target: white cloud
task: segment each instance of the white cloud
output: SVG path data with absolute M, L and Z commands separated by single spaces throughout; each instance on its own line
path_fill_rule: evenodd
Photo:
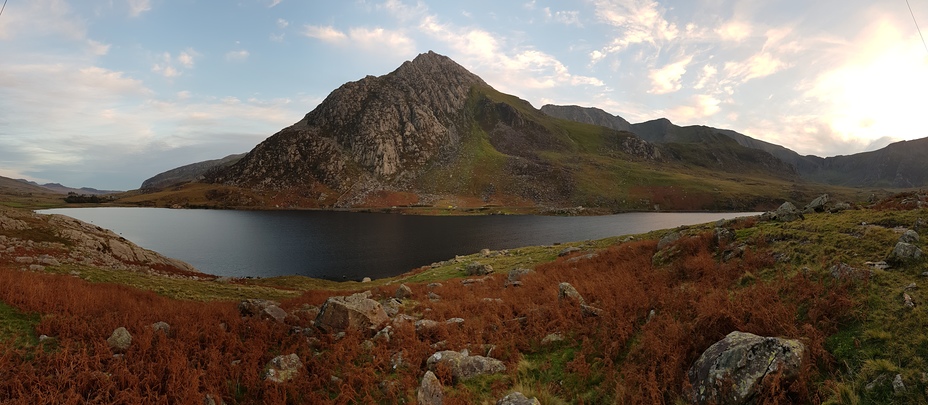
M 752 26 L 748 22 L 732 20 L 724 24 L 715 31 L 723 41 L 739 42 L 745 40 L 752 32 Z
M 693 88 L 699 90 L 706 88 L 709 84 L 717 75 L 718 69 L 712 65 L 708 64 L 704 66 L 697 82 Z
M 164 52 L 156 58 L 156 62 L 152 66 L 151 71 L 160 75 L 166 78 L 171 78 L 183 75 L 183 69 L 190 69 L 194 67 L 195 63 L 195 59 L 200 54 L 192 48 L 188 48 L 174 56 L 169 52 Z
M 415 42 L 403 32 L 378 28 L 357 27 L 349 29 L 347 34 L 330 26 L 321 26 L 305 25 L 302 33 L 306 36 L 318 39 L 331 44 L 352 46 L 371 51 L 405 54 L 411 54 L 415 52 Z
M 549 7 L 545 7 L 543 10 L 547 21 L 552 21 L 560 23 L 567 25 L 572 25 L 581 26 L 579 18 L 579 11 L 560 11 L 552 12 Z
M 302 34 L 308 37 L 319 39 L 325 42 L 333 43 L 343 41 L 347 39 L 347 35 L 331 26 L 323 26 L 305 25 Z
M 282 18 L 278 18 L 277 21 L 277 27 L 280 29 L 284 29 L 288 27 L 289 26 L 289 22 L 286 20 Z
M 717 113 L 721 110 L 720 105 L 721 101 L 713 96 L 700 94 L 693 96 L 688 99 L 686 104 L 679 105 L 667 111 L 667 114 L 673 122 L 683 125 L 706 122 L 703 120 Z
M 758 78 L 769 76 L 792 66 L 769 52 L 760 52 L 743 61 L 725 63 L 724 69 L 728 77 L 738 82 L 743 83 Z
M 659 69 L 651 70 L 648 75 L 652 82 L 652 86 L 648 93 L 655 94 L 665 94 L 675 92 L 682 88 L 681 79 L 686 72 L 686 68 L 692 59 L 691 55 L 680 60 L 666 65 Z
M 283 1 L 281 0 L 269 0 L 268 8 L 272 8 L 278 5 Z
M 242 61 L 247 60 L 250 54 L 247 50 L 239 50 L 235 51 L 226 52 L 225 56 L 226 60 L 233 61 Z
M 183 51 L 179 54 L 177 58 L 178 62 L 182 64 L 186 68 L 192 68 L 194 65 L 194 56 L 198 54 L 191 49 L 188 48 L 188 50 Z
M 648 0 L 593 0 L 596 16 L 602 21 L 617 29 L 614 39 L 603 49 L 604 53 L 615 53 L 626 49 L 631 45 L 645 43 L 656 45 L 676 39 L 679 35 L 679 30 L 676 24 L 670 22 L 664 18 L 665 11 L 656 1 Z
M 52 36 L 65 38 L 70 40 L 81 41 L 85 40 L 87 36 L 87 30 L 85 21 L 77 16 L 68 3 L 58 0 L 31 0 L 26 2 L 18 3 L 12 11 L 12 3 L 3 14 L 0 26 L 0 40 L 10 40 L 16 38 L 39 38 Z
M 92 55 L 97 56 L 104 56 L 109 52 L 110 46 L 109 44 L 104 44 L 100 42 L 88 39 L 86 42 L 88 50 Z
M 130 17 L 137 17 L 143 13 L 151 10 L 150 0 L 128 0 L 129 12 Z

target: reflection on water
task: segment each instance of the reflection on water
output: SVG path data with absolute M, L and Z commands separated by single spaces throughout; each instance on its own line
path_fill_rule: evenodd
M 390 277 L 430 263 L 489 248 L 494 250 L 602 238 L 733 218 L 754 213 L 632 213 L 592 217 L 506 216 L 433 217 L 388 214 L 305 211 L 174 210 L 150 208 L 71 208 L 38 211 L 66 215 L 110 229 L 141 246 L 190 263 L 203 272 L 217 275 L 240 277 L 250 276 L 265 277 L 295 274 L 335 280 Z

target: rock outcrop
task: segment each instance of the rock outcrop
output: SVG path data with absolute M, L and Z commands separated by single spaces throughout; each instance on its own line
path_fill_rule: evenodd
M 441 383 L 432 371 L 427 371 L 421 380 L 420 385 L 417 391 L 417 403 L 420 405 L 443 405 L 443 387 Z
M 337 296 L 328 298 L 322 307 L 315 321 L 316 326 L 330 333 L 343 332 L 350 329 L 368 332 L 372 335 L 378 331 L 382 325 L 390 320 L 380 303 L 370 298 L 370 291 L 363 293 L 359 293 L 348 296 Z
M 774 374 L 779 374 L 780 382 L 787 382 L 798 376 L 805 351 L 805 346 L 797 340 L 758 336 L 753 334 L 736 331 L 728 334 L 725 338 L 706 349 L 688 372 L 689 381 L 692 386 L 691 401 L 697 404 L 751 404 L 763 390 L 768 388 Z
M 297 354 L 293 353 L 288 355 L 280 355 L 275 357 L 269 361 L 266 367 L 267 369 L 264 375 L 265 379 L 277 383 L 282 383 L 290 380 L 298 376 L 303 365 Z
M 441 351 L 437 352 L 428 358 L 426 363 L 428 370 L 435 371 L 440 367 L 444 367 L 450 370 L 452 378 L 455 382 L 464 381 L 480 375 L 486 375 L 499 373 L 506 370 L 505 366 L 500 360 L 482 356 L 471 356 L 466 349 L 464 352 L 448 351 Z
M 107 343 L 110 348 L 116 352 L 121 353 L 127 351 L 131 345 L 132 341 L 132 336 L 125 327 L 119 327 L 112 332 L 111 336 L 107 339 Z

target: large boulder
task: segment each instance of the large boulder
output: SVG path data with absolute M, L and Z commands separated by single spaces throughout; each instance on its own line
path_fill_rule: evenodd
M 443 405 L 443 388 L 441 383 L 432 371 L 427 371 L 421 381 L 417 394 L 417 403 L 420 405 Z
M 506 370 L 505 365 L 499 360 L 487 357 L 479 356 L 470 356 L 467 350 L 461 352 L 449 351 L 440 351 L 435 353 L 426 360 L 427 368 L 431 371 L 435 371 L 440 367 L 446 367 L 450 370 L 452 378 L 454 382 L 464 381 L 482 375 L 487 375 L 500 373 Z
M 384 324 L 390 320 L 380 303 L 370 298 L 370 291 L 346 296 L 337 296 L 328 298 L 322 307 L 315 321 L 316 326 L 330 333 L 343 332 L 350 329 L 368 332 L 372 335 Z
M 570 303 L 575 303 L 581 305 L 587 304 L 582 296 L 571 284 L 566 282 L 561 282 L 559 286 L 558 296 L 559 302 Z
M 536 397 L 529 398 L 520 392 L 513 392 L 502 398 L 496 402 L 496 405 L 541 405 L 540 401 Z
M 774 218 L 778 221 L 785 222 L 789 222 L 794 221 L 798 219 L 804 219 L 803 215 L 792 203 L 787 201 L 782 204 L 774 213 Z
M 919 243 L 920 238 L 917 232 L 913 230 L 909 229 L 904 232 L 900 237 L 898 241 L 913 244 Z
M 806 347 L 797 340 L 758 336 L 753 334 L 736 331 L 730 333 L 723 339 L 706 349 L 689 370 L 688 375 L 692 388 L 689 399 L 696 404 L 747 404 L 756 401 L 758 395 L 776 379 L 768 378 L 779 372 L 781 383 L 786 383 L 798 376 Z
M 913 244 L 899 241 L 895 246 L 893 250 L 887 258 L 886 262 L 896 265 L 905 264 L 915 262 L 921 260 L 922 252 L 920 248 Z
M 808 213 L 813 212 L 824 212 L 826 208 L 826 204 L 828 203 L 829 199 L 828 194 L 824 194 L 816 198 L 805 207 L 804 211 Z
M 470 262 L 465 265 L 464 270 L 466 275 L 471 276 L 480 276 L 485 275 L 492 274 L 494 270 L 492 266 L 487 264 L 482 264 L 478 262 Z

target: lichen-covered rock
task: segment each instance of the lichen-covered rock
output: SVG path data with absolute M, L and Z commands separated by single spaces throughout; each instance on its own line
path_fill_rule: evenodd
M 782 204 L 773 214 L 773 218 L 778 221 L 783 222 L 790 222 L 794 221 L 798 219 L 804 219 L 802 214 L 792 203 L 787 201 Z
M 130 348 L 132 340 L 132 336 L 125 327 L 119 327 L 112 332 L 111 336 L 107 339 L 107 343 L 111 349 L 117 352 L 124 352 Z
M 578 247 L 569 247 L 562 249 L 558 254 L 559 258 L 560 256 L 564 256 L 583 250 Z
M 735 241 L 736 235 L 734 231 L 730 229 L 722 227 L 716 227 L 714 230 L 714 242 L 716 247 L 723 248 L 729 245 Z
M 493 273 L 493 269 L 491 265 L 483 264 L 476 262 L 471 262 L 466 264 L 464 270 L 466 275 L 471 276 L 478 276 L 487 275 Z
M 401 300 L 406 299 L 412 297 L 413 293 L 411 288 L 404 284 L 401 284 L 397 289 L 394 295 L 395 298 Z
M 427 371 L 422 379 L 418 390 L 417 391 L 417 403 L 420 405 L 443 405 L 443 387 L 441 383 L 432 371 Z
M 897 265 L 915 262 L 921 260 L 922 252 L 920 248 L 913 244 L 904 242 L 898 242 L 895 246 L 893 250 L 887 258 L 886 262 Z
M 842 278 L 857 279 L 863 279 L 870 276 L 871 272 L 867 269 L 862 269 L 853 267 L 845 263 L 841 262 L 834 265 L 829 269 L 829 271 L 832 277 L 838 279 Z
M 507 395 L 496 402 L 496 405 L 541 405 L 540 401 L 536 397 L 529 398 L 520 392 L 514 392 Z
M 816 198 L 805 207 L 804 212 L 824 212 L 827 204 L 829 200 L 828 194 L 824 194 Z
M 506 281 L 504 286 L 522 286 L 522 277 L 535 271 L 523 268 L 518 268 L 512 270 L 508 272 Z
M 559 286 L 558 296 L 559 302 L 566 303 L 573 303 L 581 305 L 587 304 L 582 296 L 571 284 L 566 282 L 561 282 Z
M 747 404 L 757 399 L 757 395 L 771 383 L 770 376 L 779 373 L 781 383 L 786 383 L 798 376 L 805 351 L 805 346 L 797 340 L 758 336 L 753 334 L 736 331 L 730 333 L 723 339 L 706 349 L 689 370 L 688 377 L 691 385 L 690 400 L 696 404 Z
M 282 383 L 290 380 L 298 376 L 303 365 L 297 354 L 293 353 L 288 355 L 280 355 L 275 357 L 269 361 L 266 367 L 267 369 L 264 375 L 266 380 L 278 383 Z
M 316 326 L 330 333 L 344 332 L 350 329 L 364 331 L 373 335 L 384 324 L 390 320 L 380 303 L 369 298 L 371 294 L 369 291 L 348 296 L 338 296 L 328 298 L 322 307 L 315 321 Z
M 486 375 L 500 373 L 506 370 L 505 366 L 500 360 L 482 356 L 471 356 L 466 350 L 462 352 L 448 351 L 441 351 L 437 352 L 428 358 L 426 363 L 428 370 L 435 371 L 440 367 L 447 367 L 451 372 L 452 379 L 456 382 L 463 381 L 482 375 Z
M 166 334 L 170 333 L 170 329 L 171 329 L 169 324 L 163 321 L 158 321 L 160 322 L 153 323 L 151 326 L 152 330 L 156 332 L 161 332 L 165 334 Z
M 919 242 L 920 239 L 918 234 L 916 231 L 909 229 L 904 232 L 900 237 L 898 241 L 911 244 L 915 244 Z
M 674 231 L 666 234 L 662 236 L 658 242 L 657 249 L 661 250 L 680 239 L 682 236 L 681 232 Z

